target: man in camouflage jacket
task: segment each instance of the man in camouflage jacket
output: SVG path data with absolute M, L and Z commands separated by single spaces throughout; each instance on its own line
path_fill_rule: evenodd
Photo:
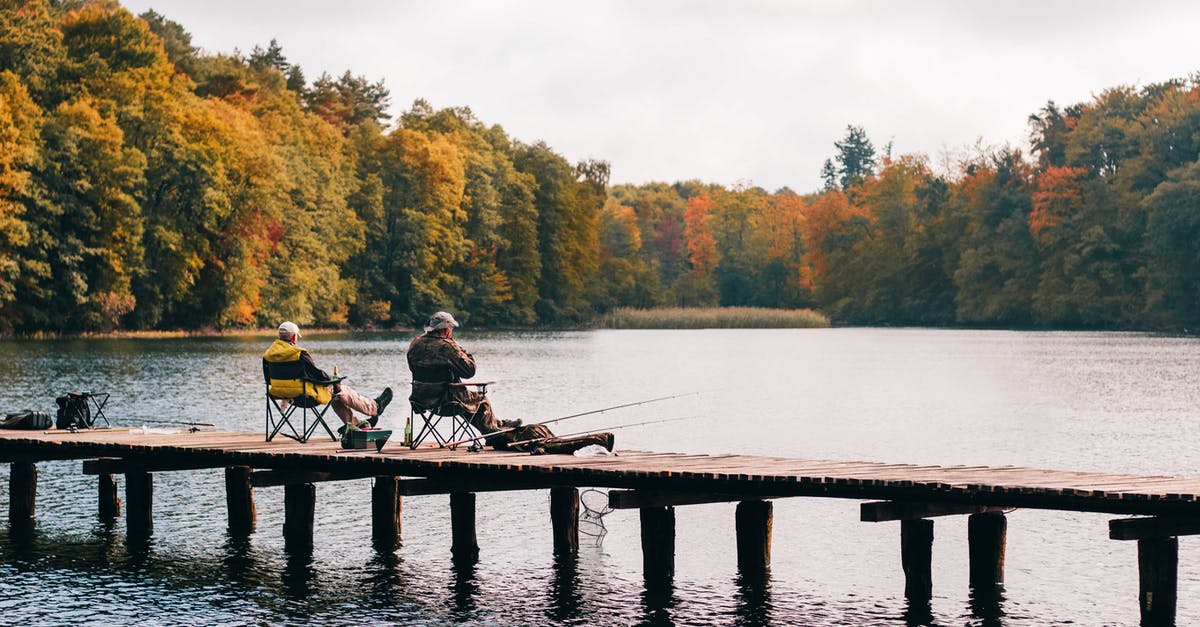
M 446 383 L 457 383 L 476 375 L 475 359 L 452 338 L 453 328 L 460 326 L 448 312 L 437 312 L 425 324 L 425 333 L 411 340 L 406 359 L 413 376 L 412 392 L 409 401 L 418 407 L 434 410 L 437 414 L 469 416 L 469 423 L 482 434 L 517 428 L 486 439 L 486 443 L 497 449 L 508 448 L 508 443 L 537 438 L 551 438 L 517 447 L 521 450 L 554 453 L 568 453 L 591 444 L 598 444 L 612 451 L 613 437 L 612 433 L 600 433 L 571 438 L 556 438 L 544 424 L 521 427 L 521 421 L 500 421 L 495 418 L 489 401 L 483 393 L 459 386 L 447 387 Z

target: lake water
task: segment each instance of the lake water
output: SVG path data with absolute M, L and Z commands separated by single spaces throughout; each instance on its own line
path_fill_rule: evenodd
M 677 573 L 671 590 L 647 590 L 642 583 L 637 511 L 615 511 L 603 518 L 609 532 L 600 544 L 584 535 L 577 560 L 556 563 L 552 556 L 547 491 L 479 494 L 477 509 L 480 560 L 471 568 L 451 564 L 448 496 L 410 497 L 404 503 L 404 547 L 382 555 L 370 547 L 370 480 L 318 484 L 316 547 L 310 557 L 285 555 L 282 539 L 282 488 L 257 489 L 258 530 L 247 542 L 227 538 L 222 470 L 158 474 L 155 478 L 155 534 L 148 543 L 126 543 L 123 522 L 107 529 L 96 521 L 95 477 L 83 477 L 78 462 L 40 463 L 37 526 L 31 541 L 0 530 L 0 624 L 295 624 L 715 624 L 850 625 L 924 622 L 904 601 L 898 523 L 859 523 L 857 501 L 797 498 L 775 501 L 773 566 L 767 583 L 740 581 L 735 560 L 733 503 L 677 507 Z M 864 329 L 459 333 L 459 339 L 480 361 L 479 378 L 500 382 L 489 390 L 499 416 L 534 421 L 663 395 L 699 391 L 699 395 L 568 421 L 559 432 L 677 416 L 689 420 L 617 430 L 617 448 L 773 455 L 923 464 L 1016 465 L 1094 471 L 1200 475 L 1200 340 L 1134 334 Z M 54 395 L 80 388 L 111 392 L 106 414 L 118 425 L 136 425 L 145 418 L 205 421 L 226 429 L 261 431 L 263 405 L 259 358 L 270 337 L 199 339 L 29 341 L 0 343 L 7 384 L 0 392 L 0 410 L 52 409 Z M 972 599 L 967 580 L 966 517 L 935 519 L 933 623 L 949 625 L 1134 625 L 1138 623 L 1136 543 L 1110 541 L 1106 515 L 1018 510 L 1009 515 L 1006 584 L 1000 600 Z M 355 388 L 371 396 L 391 384 L 401 398 L 384 416 L 383 425 L 401 426 L 405 415 L 407 335 L 306 336 L 302 342 L 327 369 L 335 363 Z M 1200 624 L 1200 541 L 1184 537 L 1180 544 L 1178 623 Z M 7 507 L 7 465 L 0 465 L 0 513 Z

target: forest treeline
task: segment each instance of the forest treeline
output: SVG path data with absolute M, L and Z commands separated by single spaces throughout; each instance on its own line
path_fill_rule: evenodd
M 450 309 L 477 324 L 575 323 L 616 307 L 691 306 L 817 307 L 841 323 L 1194 329 L 1200 318 L 1200 94 L 1196 79 L 1106 90 L 1089 102 L 1063 107 L 1050 103 L 1030 117 L 1030 154 L 1008 147 L 980 151 L 949 169 L 936 170 L 922 156 L 880 154 L 860 127 L 848 127 L 822 171 L 825 189 L 812 193 L 688 182 L 610 186 L 608 163 L 594 160 L 572 163 L 543 143 L 525 143 L 475 118 L 468 108 L 434 109 L 421 100 L 392 120 L 387 87 L 351 72 L 309 80 L 274 41 L 249 53 L 201 53 L 182 26 L 152 11 L 135 17 L 112 1 L 0 0 L 0 331 L 19 334 L 127 329 L 259 327 L 287 318 L 305 325 L 407 326 L 435 309 Z

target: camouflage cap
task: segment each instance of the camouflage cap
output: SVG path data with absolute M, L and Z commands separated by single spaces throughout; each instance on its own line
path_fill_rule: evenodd
M 427 332 L 448 328 L 452 328 L 460 326 L 450 313 L 443 311 L 439 311 L 431 316 L 427 321 L 423 329 Z

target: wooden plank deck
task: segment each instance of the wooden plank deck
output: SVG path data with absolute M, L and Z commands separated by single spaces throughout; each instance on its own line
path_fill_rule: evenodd
M 170 434 L 134 434 L 121 428 L 77 432 L 0 431 L 0 462 L 111 457 L 146 465 L 150 470 L 170 464 L 213 467 L 242 466 L 265 469 L 454 479 L 455 484 L 534 486 L 594 486 L 678 493 L 715 494 L 763 498 L 801 496 L 929 502 L 1146 515 L 1200 515 L 1200 478 L 1078 472 L 1013 467 L 957 466 L 928 466 L 857 461 L 817 460 L 743 455 L 707 455 L 618 450 L 618 456 L 586 458 L 561 455 L 534 456 L 515 452 L 452 450 L 429 448 L 411 450 L 392 443 L 381 452 L 342 450 L 337 443 L 315 439 L 304 445 L 282 437 L 265 443 L 261 433 L 205 432 Z

